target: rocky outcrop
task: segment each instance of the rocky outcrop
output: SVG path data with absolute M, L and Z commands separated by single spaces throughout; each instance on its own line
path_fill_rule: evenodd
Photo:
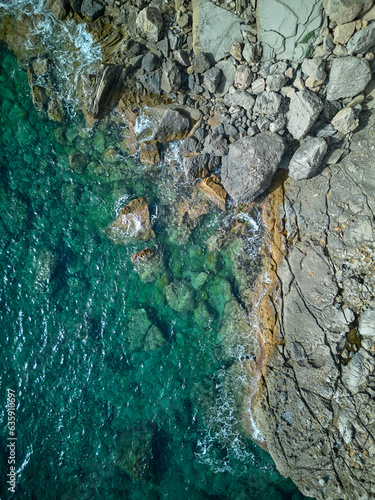
M 119 216 L 106 230 L 107 236 L 116 243 L 123 244 L 136 240 L 145 241 L 154 238 L 155 234 L 151 227 L 149 210 L 146 198 L 144 196 L 133 200 L 121 210 Z
M 121 78 L 123 78 L 123 68 L 112 64 L 107 65 L 101 65 L 97 74 L 91 100 L 88 104 L 87 108 L 88 114 L 94 118 L 99 118 L 107 111 L 113 109 L 116 101 L 121 91 Z
M 273 290 L 264 300 L 268 313 L 260 317 L 267 357 L 254 410 L 256 421 L 280 472 L 293 480 L 304 494 L 310 497 L 327 500 L 373 498 L 375 493 L 375 339 L 374 335 L 375 281 L 374 265 L 375 157 L 372 140 L 375 129 L 375 117 L 373 113 L 366 118 L 366 126 L 352 137 L 350 154 L 339 163 L 326 168 L 322 174 L 309 180 L 288 181 L 273 191 L 279 191 L 281 200 L 279 225 L 270 244 L 271 273 L 269 280 L 274 282 Z

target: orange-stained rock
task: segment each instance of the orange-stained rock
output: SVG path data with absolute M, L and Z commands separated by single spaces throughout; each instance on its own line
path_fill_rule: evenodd
M 154 165 L 160 162 L 161 160 L 159 148 L 159 145 L 157 141 L 145 141 L 141 143 L 140 154 L 140 160 L 142 164 L 150 165 Z
M 107 236 L 116 243 L 122 244 L 127 243 L 130 239 L 134 239 L 144 241 L 155 237 L 155 234 L 151 227 L 149 210 L 146 198 L 144 196 L 131 201 L 129 204 L 122 209 L 119 216 L 106 230 Z
M 142 261 L 144 262 L 149 260 L 150 258 L 154 256 L 155 253 L 153 248 L 152 247 L 148 247 L 146 248 L 141 250 L 141 251 L 134 253 L 131 257 L 131 262 L 133 263 L 137 262 Z
M 225 208 L 227 193 L 220 183 L 220 178 L 213 174 L 210 175 L 210 176 L 204 179 L 199 183 L 198 187 L 203 190 L 204 193 L 209 196 L 210 199 L 215 203 L 222 209 L 225 210 Z

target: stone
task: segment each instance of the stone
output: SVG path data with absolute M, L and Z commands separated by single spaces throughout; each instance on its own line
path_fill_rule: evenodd
M 178 49 L 173 52 L 173 56 L 176 61 L 183 66 L 187 67 L 188 65 L 189 67 L 190 63 L 189 57 L 186 51 L 182 49 Z
M 337 44 L 346 44 L 354 32 L 356 27 L 356 24 L 353 20 L 353 22 L 342 24 L 337 25 L 334 30 L 334 43 Z
M 245 90 L 237 90 L 227 94 L 224 98 L 225 103 L 230 106 L 231 105 L 239 106 L 247 110 L 251 110 L 254 107 L 255 101 L 251 94 Z
M 42 109 L 44 110 L 47 106 L 48 99 L 44 88 L 40 86 L 36 85 L 32 85 L 31 89 L 32 95 L 32 101 L 34 106 L 38 109 Z
M 194 57 L 193 62 L 194 71 L 199 74 L 203 73 L 209 69 L 210 69 L 211 65 L 211 59 L 208 53 L 200 52 Z
M 189 15 L 185 13 L 177 19 L 177 23 L 181 28 L 185 28 L 190 24 L 190 20 Z
M 304 90 L 305 91 L 300 91 L 292 95 L 290 102 L 289 112 L 287 114 L 287 126 L 288 130 L 295 139 L 300 139 L 308 133 L 323 109 L 323 104 L 320 98 L 310 91 Z
M 52 13 L 57 20 L 62 20 L 66 18 L 69 13 L 70 9 L 70 5 L 68 0 L 52 0 L 49 2 L 49 6 L 52 12 Z
M 158 143 L 157 141 L 145 141 L 141 143 L 140 152 L 140 162 L 145 165 L 154 165 L 161 162 L 161 158 Z
M 306 137 L 301 143 L 299 147 L 292 157 L 289 164 L 289 176 L 296 180 L 306 179 L 314 176 L 319 169 L 328 147 L 326 141 L 322 138 L 310 137 Z
M 242 56 L 249 64 L 253 64 L 258 61 L 257 60 L 257 49 L 256 44 L 252 44 L 248 42 L 245 42 L 244 47 L 242 51 Z
M 147 91 L 152 94 L 161 95 L 162 91 L 161 86 L 162 77 L 162 73 L 161 70 L 157 70 L 152 72 L 144 74 L 141 78 L 140 81 Z
M 198 188 L 199 188 L 221 209 L 225 210 L 226 203 L 227 193 L 220 183 L 220 178 L 213 174 L 210 175 L 210 176 L 204 179 L 198 184 Z
M 221 97 L 226 95 L 231 87 L 234 85 L 236 70 L 236 66 L 229 60 L 221 61 L 214 66 L 222 71 L 222 75 L 216 92 L 218 97 Z
M 69 164 L 73 171 L 79 174 L 83 174 L 84 173 L 89 162 L 88 158 L 83 154 L 76 152 L 74 152 L 69 155 Z
M 93 22 L 104 14 L 104 6 L 94 0 L 83 0 L 82 4 L 81 5 L 81 12 L 88 21 Z
M 133 481 L 146 482 L 151 481 L 153 476 L 153 434 L 152 429 L 143 429 L 135 428 L 129 430 L 127 435 L 121 437 L 118 451 L 115 456 L 115 463 L 123 473 L 127 474 Z M 145 332 L 141 337 L 142 343 L 146 334 Z
M 363 337 L 367 337 L 372 339 L 374 342 L 375 338 L 375 309 L 373 308 L 372 308 L 365 310 L 361 317 L 359 321 L 359 332 Z
M 164 63 L 163 68 L 161 83 L 161 88 L 164 92 L 168 94 L 172 92 L 176 92 L 180 89 L 182 81 L 181 73 L 177 63 L 172 60 L 169 60 Z
M 162 143 L 185 138 L 188 134 L 190 127 L 190 121 L 188 117 L 176 110 L 169 108 L 164 112 L 161 120 L 154 130 L 153 135 L 153 140 L 157 140 L 158 142 Z
M 135 253 L 131 256 L 131 262 L 133 263 L 137 263 L 141 261 L 144 262 L 148 261 L 155 255 L 155 251 L 153 247 L 149 247 L 145 248 L 140 251 Z
M 323 0 L 323 5 L 325 10 L 331 21 L 341 24 L 347 23 L 351 21 L 357 17 L 362 11 L 364 12 L 370 8 L 372 4 L 372 0 Z
M 159 279 L 162 277 L 166 270 L 164 262 L 161 254 L 157 251 L 155 247 L 148 247 L 138 252 L 137 252 L 131 256 L 131 260 L 140 278 L 143 283 L 150 283 Z
M 251 92 L 256 95 L 258 95 L 264 92 L 265 88 L 265 82 L 264 78 L 259 78 L 255 80 L 254 80 L 251 86 Z
M 148 53 L 144 55 L 142 59 L 141 67 L 147 72 L 152 72 L 157 69 L 157 67 L 159 63 L 159 57 L 151 52 L 146 52 Z
M 210 0 L 192 0 L 193 16 L 193 45 L 194 55 L 202 51 L 211 54 L 216 62 L 218 62 L 227 57 L 234 42 L 243 42 L 241 27 L 242 20 L 234 14 L 213 4 Z
M 142 36 L 152 43 L 157 43 L 160 39 L 163 28 L 163 19 L 162 15 L 159 10 L 155 7 L 146 7 L 145 9 L 141 10 L 136 19 L 136 25 L 139 32 Z
M 183 166 L 185 174 L 187 180 L 192 181 L 197 178 L 204 177 L 208 175 L 211 169 L 210 166 L 210 155 L 206 153 L 202 153 L 204 154 L 190 155 L 183 158 Z
M 347 48 L 348 54 L 365 54 L 369 49 L 375 45 L 375 23 L 372 23 L 365 28 L 358 31 L 352 36 L 347 44 Z
M 114 102 L 121 87 L 122 68 L 119 66 L 111 64 L 101 64 L 96 76 L 92 96 L 87 107 L 88 114 L 94 118 L 99 118 L 107 111 L 112 109 L 114 105 Z
M 52 98 L 49 103 L 47 110 L 48 118 L 52 121 L 60 123 L 64 122 L 66 118 L 66 113 L 64 109 L 63 105 L 61 101 L 55 98 Z
M 313 80 L 320 81 L 322 80 L 325 74 L 325 61 L 322 59 L 315 58 L 313 59 L 305 59 L 302 64 L 302 70 L 307 76 L 312 78 Z
M 145 241 L 154 238 L 155 234 L 151 227 L 149 210 L 146 198 L 144 196 L 131 201 L 128 205 L 121 209 L 119 217 L 106 229 L 107 236 L 113 241 L 118 244 L 124 244 L 134 239 L 136 240 Z
M 335 47 L 335 44 L 333 40 L 333 36 L 329 33 L 327 35 L 323 37 L 323 51 L 329 53 L 333 51 Z
M 250 67 L 246 65 L 242 65 L 237 68 L 237 69 L 235 77 L 235 81 L 234 86 L 239 89 L 245 89 L 249 88 L 252 82 L 253 77 L 253 73 L 251 71 Z
M 342 45 L 338 44 L 334 47 L 333 54 L 337 57 L 345 57 L 348 55 L 346 47 Z
M 215 93 L 222 77 L 222 72 L 220 68 L 214 67 L 208 70 L 204 72 L 203 85 L 210 93 Z
M 230 51 L 230 55 L 234 57 L 237 61 L 241 61 L 242 59 L 242 52 L 243 44 L 239 42 L 237 41 L 232 44 Z
M 267 115 L 277 115 L 279 112 L 281 107 L 282 99 L 281 95 L 275 92 L 269 91 L 271 92 L 265 92 L 259 95 L 256 99 L 253 111 L 255 113 Z
M 276 91 L 276 92 L 280 91 L 283 86 L 284 86 L 287 80 L 284 74 L 271 74 L 267 76 L 266 81 L 267 89 L 270 91 Z
M 277 134 L 269 132 L 265 132 L 252 137 L 247 136 L 231 144 L 229 147 L 228 155 L 222 159 L 222 183 L 224 188 L 231 197 L 237 202 L 249 203 L 265 191 L 269 186 L 273 176 L 279 166 L 284 150 L 284 140 Z
M 181 281 L 176 281 L 166 286 L 163 291 L 166 297 L 169 306 L 176 311 L 182 313 L 188 313 L 194 311 L 194 296 L 193 291 L 188 285 Z
M 359 125 L 359 120 L 356 115 L 352 107 L 348 107 L 339 111 L 332 120 L 332 124 L 334 128 L 338 131 L 343 134 L 347 134 L 354 131 Z
M 329 82 L 327 88 L 327 100 L 332 101 L 337 100 L 342 98 L 353 97 L 363 91 L 371 79 L 371 70 L 368 61 L 351 56 L 347 57 L 334 59 L 329 77 Z

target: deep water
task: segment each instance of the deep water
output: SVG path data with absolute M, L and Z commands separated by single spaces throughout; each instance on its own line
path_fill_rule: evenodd
M 209 250 L 205 240 L 224 222 L 225 216 L 214 209 L 201 220 L 182 245 L 172 224 L 173 187 L 167 188 L 172 175 L 166 163 L 156 171 L 143 168 L 135 158 L 127 158 L 120 154 L 103 161 L 103 151 L 114 151 L 120 130 L 100 124 L 90 131 L 78 115 L 63 125 L 51 122 L 33 107 L 25 70 L 19 68 L 15 56 L 2 46 L 0 57 L 1 154 L 0 205 L 0 417 L 1 462 L 0 498 L 71 499 L 247 499 L 303 499 L 291 482 L 279 476 L 269 455 L 242 435 L 236 421 L 236 400 L 230 368 L 241 356 L 241 349 L 224 358 L 218 333 L 223 323 L 225 304 L 236 295 L 237 286 L 229 253 Z M 137 196 L 147 196 L 156 237 L 152 244 L 157 246 L 162 264 L 150 280 L 139 274 L 129 258 L 147 243 L 114 244 L 105 234 L 105 229 L 117 216 L 121 207 Z M 8 388 L 16 392 L 16 495 L 7 492 L 9 426 L 6 404 Z M 183 282 L 191 292 L 189 312 L 173 310 L 166 300 L 165 285 Z M 88 157 L 87 168 L 75 172 L 70 168 L 69 155 L 76 150 Z

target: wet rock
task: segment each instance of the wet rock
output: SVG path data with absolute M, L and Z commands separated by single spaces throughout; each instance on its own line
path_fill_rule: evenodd
M 265 92 L 258 96 L 256 99 L 253 111 L 258 114 L 271 115 L 277 115 L 279 112 L 281 107 L 282 99 L 281 95 L 275 92 L 269 91 L 271 92 Z
M 284 140 L 277 134 L 269 132 L 265 132 L 252 137 L 245 137 L 233 143 L 229 147 L 229 151 L 227 156 L 223 158 L 222 165 L 222 183 L 224 188 L 235 201 L 249 203 L 266 190 L 269 186 L 273 176 L 279 166 L 284 150 Z
M 217 206 L 223 210 L 225 210 L 226 203 L 227 193 L 223 187 L 222 187 L 220 178 L 213 174 L 210 175 L 210 176 L 200 182 L 198 186 Z
M 200 74 L 205 72 L 211 68 L 211 59 L 209 55 L 209 54 L 203 52 L 199 52 L 195 57 L 193 61 L 193 66 L 196 73 Z
M 220 80 L 222 76 L 222 72 L 220 68 L 214 67 L 212 68 L 207 70 L 204 74 L 203 86 L 211 93 L 215 93 L 218 87 Z
M 347 134 L 353 131 L 357 128 L 359 124 L 359 120 L 356 115 L 352 108 L 344 108 L 336 114 L 331 123 L 336 130 L 343 134 Z
M 89 162 L 89 159 L 83 154 L 75 152 L 74 152 L 69 155 L 69 163 L 72 170 L 79 174 L 83 174 L 84 173 Z
M 332 101 L 343 98 L 355 96 L 363 91 L 371 79 L 371 70 L 368 61 L 355 57 L 344 57 L 334 59 L 329 77 L 329 83 L 327 87 L 327 100 Z
M 138 14 L 136 21 L 136 25 L 138 30 L 142 36 L 152 43 L 156 43 L 159 41 L 163 28 L 163 19 L 162 15 L 159 10 L 155 7 L 147 7 Z
M 356 32 L 351 38 L 347 44 L 347 48 L 348 54 L 362 54 L 366 53 L 369 49 L 375 45 L 375 23 L 373 23 L 368 26 Z
M 63 106 L 62 102 L 59 100 L 54 98 L 52 99 L 51 99 L 48 105 L 47 113 L 49 119 L 55 122 L 62 123 L 65 121 L 66 117 L 66 113 Z
M 323 109 L 323 104 L 319 97 L 310 91 L 304 90 L 293 94 L 290 100 L 290 104 L 289 111 L 287 115 L 287 121 L 288 119 L 287 127 L 289 131 L 295 139 L 300 139 L 307 134 L 315 122 L 317 118 Z
M 156 141 L 145 141 L 141 143 L 140 152 L 140 160 L 142 164 L 150 165 L 154 165 L 160 163 L 161 159 L 158 142 Z
M 162 74 L 161 70 L 157 70 L 146 74 L 142 76 L 140 80 L 141 84 L 145 87 L 146 90 L 152 94 L 161 95 L 162 93 L 161 83 L 162 79 Z
M 252 110 L 255 104 L 255 100 L 249 92 L 245 90 L 237 90 L 227 94 L 224 99 L 225 103 L 229 105 L 239 106 L 247 110 Z
M 170 108 L 168 108 L 164 113 L 160 122 L 156 127 L 153 134 L 153 139 L 158 141 L 162 143 L 185 138 L 189 131 L 190 127 L 190 123 L 189 118 L 184 115 L 178 111 Z
M 41 109 L 45 110 L 47 106 L 48 99 L 44 88 L 37 85 L 33 85 L 31 88 L 32 96 L 32 100 L 33 104 L 37 109 Z
M 162 255 L 153 247 L 148 247 L 130 256 L 131 260 L 143 283 L 149 283 L 160 279 L 166 270 Z
M 147 201 L 145 197 L 141 197 L 131 201 L 128 205 L 121 209 L 119 217 L 107 228 L 106 233 L 111 240 L 118 244 L 123 244 L 133 239 L 144 241 L 155 237 L 154 231 L 151 229 L 150 216 Z
M 314 176 L 319 169 L 328 147 L 326 141 L 322 138 L 307 137 L 302 141 L 300 146 L 294 154 L 289 164 L 289 176 L 296 180 L 306 179 Z
M 238 67 L 235 77 L 235 87 L 239 89 L 245 89 L 249 88 L 251 84 L 253 79 L 253 75 L 249 66 L 243 65 L 242 65 Z
M 194 311 L 194 294 L 192 289 L 188 285 L 181 281 L 176 281 L 166 286 L 163 291 L 166 297 L 169 306 L 177 312 L 186 313 Z
M 193 10 L 193 46 L 194 52 L 196 55 L 200 51 L 211 53 L 216 62 L 228 56 L 231 48 L 235 41 L 242 42 L 243 40 L 241 29 L 241 18 L 226 10 L 215 5 L 209 0 L 193 0 L 192 4 Z
M 70 9 L 70 5 L 68 0 L 52 0 L 49 2 L 49 6 L 52 12 L 52 13 L 57 20 L 62 20 L 66 18 L 69 13 Z
M 104 6 L 94 0 L 83 0 L 80 10 L 81 12 L 88 21 L 93 22 L 104 14 Z
M 163 65 L 163 69 L 161 83 L 161 88 L 164 92 L 168 94 L 172 92 L 176 92 L 180 89 L 182 81 L 181 73 L 179 67 L 173 60 L 169 60 Z
M 87 110 L 90 115 L 95 118 L 99 118 L 107 111 L 113 108 L 116 100 L 121 89 L 122 68 L 112 64 L 106 65 L 102 64 L 99 68 L 98 73 L 97 73 L 91 99 L 87 107 Z
M 323 59 L 317 58 L 313 58 L 315 59 L 305 59 L 302 64 L 302 70 L 306 75 L 310 77 L 314 80 L 318 81 L 322 80 L 325 74 L 325 62 Z
M 348 23 L 357 17 L 362 11 L 364 12 L 371 7 L 372 1 L 370 0 L 355 0 L 351 1 L 343 0 L 323 0 L 323 5 L 327 15 L 329 16 L 330 20 L 340 24 Z
M 186 178 L 191 181 L 195 179 L 195 178 L 204 177 L 209 174 L 211 169 L 210 164 L 210 155 L 206 153 L 194 155 L 184 157 L 183 162 L 183 166 Z

